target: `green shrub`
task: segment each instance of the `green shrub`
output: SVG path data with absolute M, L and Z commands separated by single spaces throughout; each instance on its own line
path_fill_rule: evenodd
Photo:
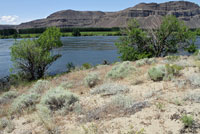
M 195 56 L 197 60 L 200 60 L 200 50 L 198 50 L 194 53 L 194 57 Z
M 185 127 L 191 127 L 193 124 L 194 120 L 192 116 L 189 116 L 185 115 L 183 116 L 182 116 L 181 120 Z
M 88 63 L 84 63 L 83 65 L 82 63 L 82 69 L 88 69 L 92 68 L 92 65 Z
M 97 73 L 89 73 L 91 74 L 87 74 L 89 75 L 85 77 L 84 80 L 84 84 L 89 87 L 91 88 L 92 87 L 96 86 L 99 80 L 100 80 Z
M 0 104 L 5 104 L 16 98 L 19 94 L 17 91 L 9 91 L 5 93 L 0 96 Z
M 107 73 L 106 77 L 113 79 L 124 78 L 130 75 L 131 73 L 132 72 L 138 70 L 133 66 L 132 66 L 130 62 L 127 61 L 116 65 Z
M 136 66 L 139 67 L 145 65 L 146 65 L 148 58 L 146 58 L 136 61 Z
M 165 80 L 170 80 L 175 76 L 179 75 L 180 71 L 184 68 L 181 66 L 179 66 L 175 64 L 166 64 L 165 67 L 166 69 Z
M 4 129 L 8 126 L 9 122 L 10 121 L 6 118 L 1 118 L 0 121 L 0 130 Z
M 71 71 L 75 70 L 75 65 L 71 62 L 70 62 L 66 65 L 67 67 L 67 72 L 71 72 Z
M 171 80 L 175 76 L 179 75 L 181 69 L 182 71 L 183 67 L 181 66 L 180 66 L 173 64 L 167 64 L 165 65 L 158 65 L 149 69 L 148 74 L 153 81 L 169 80 Z
M 154 81 L 158 81 L 163 80 L 164 76 L 165 76 L 166 70 L 164 65 L 160 65 L 153 67 L 149 69 L 148 74 L 150 78 Z
M 162 22 L 160 26 L 155 30 L 149 29 L 143 30 L 140 25 L 136 19 L 130 20 L 130 21 L 127 25 L 127 27 L 122 29 L 121 31 L 124 36 L 120 37 L 119 41 L 116 45 L 120 54 L 120 58 L 123 60 L 131 60 L 129 61 L 138 60 L 144 58 L 157 57 L 161 57 L 169 54 L 170 53 L 175 53 L 179 50 L 185 46 L 189 46 L 195 42 L 196 38 L 195 33 L 190 31 L 190 29 L 185 25 L 183 21 L 181 21 L 174 16 L 170 15 L 164 17 Z M 184 43 L 186 45 L 181 45 Z
M 0 121 L 0 133 L 2 129 L 3 130 L 4 129 L 7 133 L 11 133 L 15 128 L 15 124 L 9 119 L 5 118 L 1 118 Z
M 51 52 L 52 49 L 62 47 L 62 43 L 60 39 L 61 36 L 60 29 L 55 27 L 50 27 L 52 28 L 47 28 L 47 29 L 43 34 L 42 33 L 38 39 L 30 39 L 17 41 L 16 39 L 15 43 L 11 46 L 11 61 L 13 61 L 14 68 L 16 72 L 23 72 L 24 76 L 26 76 L 26 79 L 30 80 L 34 80 L 42 78 L 45 74 L 46 71 L 54 61 L 55 61 L 62 56 L 58 54 L 54 55 Z
M 104 84 L 99 86 L 91 90 L 91 94 L 95 94 L 108 95 L 113 95 L 121 93 L 125 93 L 129 91 L 129 88 L 127 86 L 114 83 L 106 83 Z
M 147 63 L 148 65 L 155 64 L 157 62 L 156 58 L 148 58 Z
M 72 34 L 74 36 L 81 36 L 80 30 L 78 29 L 73 29 Z
M 36 93 L 40 94 L 44 92 L 44 91 L 49 89 L 49 83 L 50 85 L 49 81 L 45 80 L 38 80 L 33 86 L 30 90 L 30 92 Z
M 194 44 L 192 44 L 188 47 L 184 49 L 190 53 L 195 53 L 198 49 L 197 50 L 198 47 Z
M 40 95 L 36 93 L 32 93 L 28 94 L 24 94 L 16 98 L 13 102 L 11 106 L 11 113 L 22 113 L 24 111 L 29 111 L 35 109 L 35 105 L 39 102 Z
M 68 112 L 73 110 L 73 107 L 75 103 L 79 100 L 77 96 L 74 94 L 66 90 L 65 90 L 61 87 L 57 87 L 56 89 L 52 89 L 47 92 L 41 99 L 41 100 L 40 104 L 44 107 L 48 108 L 51 112 L 61 111 L 65 111 Z

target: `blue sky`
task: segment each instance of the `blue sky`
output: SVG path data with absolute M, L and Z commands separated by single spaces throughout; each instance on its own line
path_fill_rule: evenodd
M 1 0 L 0 9 L 0 24 L 17 24 L 37 19 L 44 18 L 53 13 L 57 11 L 69 9 L 84 11 L 86 10 L 89 11 L 117 11 L 122 10 L 126 8 L 131 7 L 139 3 L 144 2 L 148 3 L 151 2 L 155 2 L 160 3 L 165 2 L 170 0 Z M 194 2 L 200 5 L 200 0 L 190 0 L 188 1 Z M 179 0 L 175 0 L 173 1 L 177 1 Z

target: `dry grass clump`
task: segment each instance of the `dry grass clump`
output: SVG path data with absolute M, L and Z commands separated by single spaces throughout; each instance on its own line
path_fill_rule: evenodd
M 116 65 L 111 69 L 112 70 L 108 72 L 106 76 L 108 78 L 115 79 L 124 78 L 130 75 L 132 72 L 137 70 L 133 65 L 132 67 L 131 62 L 127 61 L 125 62 L 123 62 Z
M 107 95 L 114 95 L 120 93 L 125 93 L 129 91 L 129 90 L 128 86 L 122 85 L 115 83 L 106 83 L 104 84 L 99 86 L 91 90 L 91 94 L 100 94 L 104 96 Z
M 100 79 L 97 73 L 91 73 L 87 75 L 84 79 L 84 84 L 88 87 L 92 88 L 92 87 L 96 86 Z
M 40 105 L 47 108 L 48 109 L 52 112 L 61 111 L 67 112 L 72 111 L 73 111 L 74 106 L 77 101 L 79 100 L 78 97 L 74 94 L 66 90 L 65 90 L 61 87 L 57 87 L 56 89 L 52 89 L 47 92 L 41 99 Z
M 35 109 L 35 105 L 39 102 L 40 95 L 36 93 L 32 93 L 28 94 L 23 94 L 15 99 L 12 104 L 11 107 L 11 113 L 22 113 L 23 111 L 27 111 L 27 110 L 29 111 Z
M 19 94 L 17 91 L 10 91 L 3 93 L 0 97 L 0 104 L 7 104 L 8 103 L 17 97 Z

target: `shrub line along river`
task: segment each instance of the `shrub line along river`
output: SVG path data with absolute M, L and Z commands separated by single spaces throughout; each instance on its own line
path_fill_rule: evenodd
M 89 63 L 93 65 L 102 64 L 103 60 L 107 60 L 108 62 L 112 62 L 119 61 L 118 56 L 117 49 L 115 45 L 114 45 L 116 41 L 117 41 L 119 37 L 117 36 L 87 36 L 85 37 L 62 37 L 61 39 L 63 43 L 63 47 L 58 49 L 54 49 L 53 53 L 58 53 L 62 55 L 62 57 L 52 64 L 52 66 L 48 69 L 48 73 L 51 74 L 55 74 L 64 72 L 67 70 L 66 65 L 67 63 L 72 62 L 77 66 L 81 66 L 84 63 Z M 4 77 L 8 75 L 9 75 L 9 70 L 12 66 L 12 62 L 10 60 L 10 49 L 9 49 L 13 44 L 15 40 L 13 39 L 0 39 L 0 78 Z

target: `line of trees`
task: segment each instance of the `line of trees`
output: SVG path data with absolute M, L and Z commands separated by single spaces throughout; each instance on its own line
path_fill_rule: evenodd
M 12 29 L 6 29 L 0 30 L 0 35 L 3 36 L 8 36 L 18 34 L 39 34 L 43 33 L 46 29 L 47 28 L 31 28 L 27 29 L 18 29 L 20 30 Z M 62 28 L 59 30 L 63 33 L 68 32 L 73 32 L 75 29 L 80 31 L 81 32 L 104 32 L 109 31 L 107 32 L 112 31 L 119 31 L 120 29 L 121 28 L 114 27 L 112 28 Z
M 0 35 L 3 36 L 8 36 L 13 35 L 18 33 L 16 29 L 2 29 L 4 30 L 0 30 Z

